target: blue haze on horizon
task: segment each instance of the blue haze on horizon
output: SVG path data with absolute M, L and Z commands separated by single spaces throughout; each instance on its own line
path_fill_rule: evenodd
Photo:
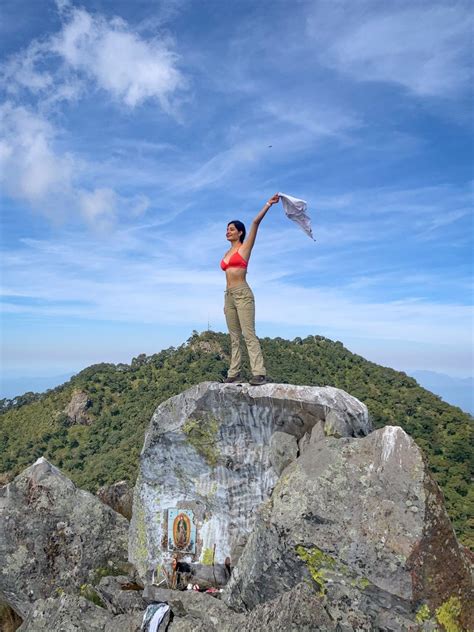
M 2 0 L 0 24 L 0 176 L 2 219 L 2 340 L 1 375 L 46 377 L 73 372 L 97 362 L 130 362 L 132 356 L 182 344 L 194 330 L 226 331 L 222 307 L 224 279 L 218 264 L 226 248 L 225 223 L 238 218 L 248 224 L 274 191 L 282 191 L 308 200 L 316 244 L 285 217 L 280 205 L 273 207 L 262 222 L 247 276 L 256 296 L 258 335 L 288 338 L 317 334 L 341 341 L 350 350 L 380 364 L 411 373 L 420 369 L 460 377 L 473 376 L 472 255 L 473 225 L 472 192 L 473 143 L 471 34 L 474 20 L 471 2 L 377 1 L 228 2 L 187 0 L 70 0 Z

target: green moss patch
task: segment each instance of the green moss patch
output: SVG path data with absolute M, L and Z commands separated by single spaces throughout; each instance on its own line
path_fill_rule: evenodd
M 345 581 L 350 580 L 350 585 L 360 590 L 364 590 L 372 584 L 366 577 L 356 576 L 347 565 L 325 553 L 317 547 L 306 548 L 300 545 L 295 549 L 300 559 L 305 562 L 312 578 L 319 587 L 319 592 L 322 596 L 326 592 L 325 585 L 329 573 L 342 575 Z
M 104 603 L 98 594 L 95 590 L 92 585 L 88 584 L 82 584 L 79 591 L 81 596 L 90 601 L 96 605 L 100 607 L 105 608 L 105 604 Z
M 201 563 L 205 565 L 209 565 L 209 566 L 213 564 L 214 558 L 213 550 L 210 548 L 206 548 L 204 551 L 202 556 Z
M 417 623 L 421 624 L 425 621 L 429 620 L 431 615 L 430 610 L 427 604 L 423 604 L 418 610 L 416 614 L 416 619 Z
M 462 628 L 459 622 L 459 618 L 462 608 L 460 599 L 456 596 L 452 596 L 447 600 L 435 611 L 437 621 L 442 625 L 447 632 L 462 632 Z
M 209 414 L 196 418 L 189 418 L 181 428 L 188 441 L 194 448 L 206 461 L 212 467 L 216 466 L 219 457 L 219 453 L 217 447 L 217 435 L 219 428 L 219 422 Z
M 302 546 L 296 546 L 296 552 L 300 559 L 305 562 L 312 578 L 319 587 L 319 592 L 322 596 L 325 592 L 325 585 L 326 579 L 325 572 L 328 570 L 334 570 L 336 563 L 334 559 L 316 547 L 309 548 L 305 548 Z

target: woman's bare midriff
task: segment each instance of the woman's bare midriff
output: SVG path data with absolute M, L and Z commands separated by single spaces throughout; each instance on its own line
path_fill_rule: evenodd
M 226 275 L 227 289 L 234 287 L 243 283 L 246 281 L 246 276 L 247 270 L 244 268 L 230 267 L 225 271 Z

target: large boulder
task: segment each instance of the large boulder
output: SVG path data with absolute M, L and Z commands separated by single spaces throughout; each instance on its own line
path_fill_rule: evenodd
M 326 629 L 351 630 L 400 630 L 416 629 L 417 621 L 437 618 L 441 624 L 448 611 L 459 628 L 472 629 L 472 586 L 468 561 L 457 542 L 444 506 L 441 492 L 429 473 L 416 443 L 399 427 L 388 426 L 360 439 L 324 439 L 309 443 L 298 459 L 285 469 L 274 490 L 272 497 L 260 508 L 258 520 L 242 555 L 224 592 L 224 601 L 236 610 L 247 611 L 286 593 L 305 580 L 311 582 L 334 626 Z
M 194 576 L 199 583 L 199 568 L 206 579 L 210 565 L 218 583 L 220 577 L 227 578 L 224 561 L 236 562 L 254 525 L 257 507 L 269 498 L 290 450 L 279 445 L 270 446 L 272 436 L 276 431 L 289 437 L 295 447 L 293 457 L 297 455 L 296 443 L 306 437 L 308 443 L 314 426 L 322 436 L 358 437 L 367 435 L 371 429 L 366 406 L 345 392 L 336 388 L 269 384 L 257 387 L 207 382 L 198 385 L 163 403 L 156 409 L 147 432 L 140 460 L 140 470 L 134 493 L 133 515 L 130 527 L 129 557 L 144 578 L 159 580 L 170 575 L 172 557 L 193 565 Z
M 34 601 L 57 595 L 58 591 L 76 591 L 82 584 L 95 581 L 99 575 L 123 568 L 127 569 L 127 551 L 128 521 L 90 493 L 79 489 L 65 476 L 45 459 L 41 457 L 36 463 L 26 469 L 10 483 L 0 489 L 0 598 L 7 602 L 24 620 Z

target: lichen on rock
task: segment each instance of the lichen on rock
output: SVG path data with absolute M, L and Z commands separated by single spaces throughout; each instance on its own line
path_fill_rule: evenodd
M 209 548 L 205 548 L 202 554 L 201 561 L 201 563 L 205 565 L 212 565 L 214 562 L 214 554 L 213 549 Z
M 307 549 L 300 545 L 296 547 L 296 552 L 300 558 L 305 562 L 312 578 L 319 587 L 319 591 L 322 596 L 325 592 L 325 580 L 326 582 L 325 570 L 335 568 L 335 560 L 316 547 L 312 547 Z
M 212 468 L 217 464 L 219 457 L 216 438 L 219 428 L 219 421 L 209 414 L 205 414 L 199 417 L 188 418 L 181 429 L 186 436 L 188 441 Z
M 463 629 L 460 623 L 460 617 L 462 610 L 461 599 L 457 596 L 453 595 L 440 606 L 436 609 L 435 613 L 437 621 L 443 626 L 446 632 L 463 632 Z

